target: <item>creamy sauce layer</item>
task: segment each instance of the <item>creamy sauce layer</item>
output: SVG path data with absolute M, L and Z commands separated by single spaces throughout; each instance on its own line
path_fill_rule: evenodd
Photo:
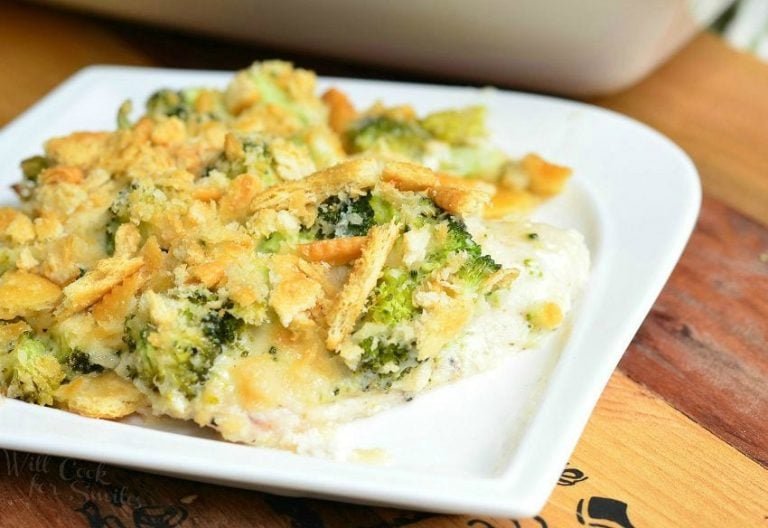
M 329 364 L 318 365 L 316 361 L 300 361 L 296 358 L 281 369 L 265 368 L 268 379 L 256 380 L 245 392 L 248 397 L 243 399 L 243 369 L 253 372 L 255 359 L 223 359 L 197 408 L 195 419 L 201 425 L 212 425 L 228 440 L 287 448 L 301 452 L 326 455 L 333 452 L 333 426 L 376 413 L 402 402 L 420 392 L 491 368 L 504 356 L 537 345 L 542 338 L 553 333 L 564 321 L 589 274 L 589 254 L 582 236 L 577 231 L 560 229 L 547 225 L 522 221 L 469 224 L 468 228 L 487 253 L 503 266 L 517 269 L 521 273 L 510 288 L 496 293 L 483 302 L 460 339 L 442 350 L 438 357 L 421 364 L 389 389 L 349 390 L 331 402 L 314 396 L 320 386 L 327 392 L 333 383 L 340 383 L 342 377 L 335 362 L 329 377 Z M 560 317 L 550 318 L 541 315 L 542 307 L 548 307 Z M 254 387 L 268 391 L 252 398 Z M 300 383 L 289 390 L 284 384 L 292 381 Z M 284 370 L 291 373 L 283 378 L 277 374 Z M 554 322 L 552 329 L 544 323 Z

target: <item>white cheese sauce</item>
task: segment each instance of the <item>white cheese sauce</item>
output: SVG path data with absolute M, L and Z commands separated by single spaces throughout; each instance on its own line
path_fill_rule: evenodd
M 467 228 L 488 255 L 504 267 L 518 269 L 520 274 L 508 289 L 492 294 L 490 300 L 483 302 L 461 338 L 443 350 L 437 359 L 425 362 L 394 384 L 389 391 L 373 391 L 302 409 L 279 408 L 260 412 L 247 412 L 238 405 L 231 378 L 222 371 L 227 366 L 228 360 L 217 361 L 216 374 L 209 384 L 208 393 L 216 395 L 216 405 L 202 403 L 195 418 L 200 425 L 215 423 L 222 436 L 232 441 L 287 448 L 320 456 L 334 456 L 333 427 L 339 424 L 374 414 L 400 403 L 415 393 L 492 368 L 504 356 L 535 345 L 543 337 L 552 333 L 551 329 L 542 329 L 532 325 L 528 316 L 533 308 L 544 303 L 555 303 L 564 316 L 569 312 L 576 296 L 586 281 L 589 271 L 589 254 L 582 235 L 572 230 L 563 230 L 547 225 L 518 220 L 518 222 L 468 223 Z
M 444 350 L 432 376 L 432 384 L 444 383 L 457 377 L 470 375 L 492 367 L 504 355 L 533 346 L 550 331 L 538 329 L 530 323 L 528 313 L 544 303 L 555 303 L 565 315 L 570 311 L 574 300 L 587 280 L 590 262 L 589 255 L 583 236 L 575 230 L 565 230 L 544 224 L 522 221 L 518 222 L 471 223 L 467 226 L 473 237 L 492 258 L 504 267 L 518 269 L 519 275 L 507 290 L 497 293 L 468 326 L 462 338 Z

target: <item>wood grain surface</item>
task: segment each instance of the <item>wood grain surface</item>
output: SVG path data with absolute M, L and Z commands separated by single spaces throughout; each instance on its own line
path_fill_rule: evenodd
M 658 129 L 680 145 L 696 162 L 706 192 L 764 225 L 768 225 L 768 95 L 768 67 L 753 56 L 729 48 L 716 35 L 704 33 L 653 74 L 629 90 L 614 96 L 598 99 L 593 102 L 636 118 Z
M 706 195 L 699 224 L 679 265 L 651 313 L 610 382 L 545 510 L 535 519 L 516 520 L 434 515 L 321 501 L 281 497 L 168 478 L 86 462 L 0 450 L 0 526 L 87 527 L 255 526 L 297 528 L 495 527 L 768 526 L 768 472 L 757 463 L 768 464 L 768 356 L 765 349 L 768 332 L 768 206 L 768 66 L 726 47 L 718 38 L 703 34 L 645 81 L 622 94 L 593 101 L 651 124 L 684 147 L 700 169 Z M 217 41 L 30 6 L 0 1 L 0 76 L 0 125 L 7 122 L 79 68 L 95 63 L 108 63 L 232 69 L 261 58 L 283 56 L 326 74 L 417 80 L 449 81 L 283 53 L 263 47 Z
M 768 462 L 768 356 L 765 346 L 768 341 L 768 230 L 736 213 L 714 199 L 705 198 L 697 227 L 679 264 L 619 366 L 631 377 L 641 382 L 708 429 L 765 466 Z

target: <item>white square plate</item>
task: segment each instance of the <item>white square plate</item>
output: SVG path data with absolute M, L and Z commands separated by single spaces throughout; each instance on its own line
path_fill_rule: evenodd
M 433 391 L 391 411 L 344 426 L 339 437 L 347 446 L 384 448 L 392 455 L 384 465 L 343 462 L 223 442 L 190 427 L 136 421 L 122 423 L 97 420 L 7 399 L 0 402 L 0 447 L 94 460 L 166 474 L 285 494 L 296 494 L 444 512 L 515 516 L 532 516 L 544 505 L 611 373 L 675 265 L 694 226 L 700 203 L 700 185 L 694 165 L 680 149 L 656 132 L 623 116 L 583 104 L 534 95 L 491 90 L 340 79 L 321 79 L 321 89 L 333 84 L 345 90 L 360 108 L 380 99 L 389 104 L 412 103 L 419 112 L 472 104 L 487 105 L 493 140 L 514 156 L 533 151 L 576 170 L 565 192 L 536 212 L 537 218 L 560 226 L 577 228 L 584 234 L 594 261 L 589 283 L 566 328 L 542 348 L 512 355 L 497 369 Z M 41 151 L 44 139 L 82 129 L 114 129 L 117 106 L 128 97 L 139 107 L 150 93 L 162 87 L 224 86 L 231 76 L 224 73 L 93 66 L 74 76 L 0 132 L 0 203 L 16 202 L 6 186 L 19 178 L 18 161 Z

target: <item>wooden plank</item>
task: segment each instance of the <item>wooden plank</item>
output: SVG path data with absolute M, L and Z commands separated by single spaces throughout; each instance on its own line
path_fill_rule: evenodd
M 590 478 L 575 486 L 557 489 L 542 514 L 552 527 L 579 526 L 571 521 L 574 507 L 582 497 L 600 496 L 619 500 L 628 503 L 628 515 L 635 527 L 686 526 L 762 526 L 768 513 L 768 472 L 655 397 L 653 393 L 640 387 L 620 373 L 616 373 L 600 401 L 571 460 L 572 466 L 583 471 Z
M 297 498 L 288 498 L 151 475 L 76 460 L 0 451 L 0 517 L 2 526 L 69 528 L 79 526 L 95 527 L 252 526 L 283 528 L 395 528 L 405 526 L 417 528 L 473 527 L 478 528 L 575 528 L 583 525 L 616 527 L 667 526 L 761 526 L 768 511 L 768 472 L 682 415 L 618 371 L 613 377 L 545 510 L 535 519 L 514 520 L 469 516 L 444 516 Z
M 768 342 L 768 230 L 711 199 L 705 199 L 698 225 L 680 262 L 620 365 L 629 376 L 641 382 L 708 429 L 764 465 L 768 465 L 768 358 L 765 347 Z
M 593 101 L 597 104 L 619 111 L 646 123 L 667 135 L 691 155 L 700 172 L 705 191 L 765 225 L 768 225 L 768 96 L 768 67 L 753 56 L 730 48 L 717 36 L 705 32 L 644 81 L 622 93 Z

